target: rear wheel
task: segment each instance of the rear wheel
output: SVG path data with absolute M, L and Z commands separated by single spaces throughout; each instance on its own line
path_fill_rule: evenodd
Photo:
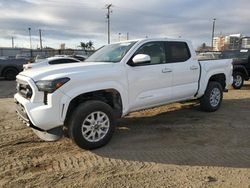
M 244 77 L 242 73 L 240 72 L 235 72 L 233 75 L 233 84 L 232 85 L 234 89 L 241 89 L 242 85 L 243 87 L 244 81 Z
M 217 82 L 212 81 L 210 82 L 209 82 L 206 90 L 204 95 L 201 99 L 200 101 L 201 109 L 205 111 L 212 112 L 216 111 L 220 107 L 223 97 L 223 93 L 221 84 Z
M 79 105 L 73 113 L 69 122 L 69 135 L 73 142 L 81 148 L 86 149 L 94 149 L 102 146 L 108 143 L 112 136 L 114 131 L 115 125 L 115 121 L 113 113 L 113 109 L 107 104 L 103 102 L 99 101 L 88 101 Z
M 3 73 L 4 78 L 7 80 L 15 80 L 16 78 L 17 73 L 18 75 L 18 71 L 16 69 L 12 68 L 7 68 L 9 69 L 6 69 Z

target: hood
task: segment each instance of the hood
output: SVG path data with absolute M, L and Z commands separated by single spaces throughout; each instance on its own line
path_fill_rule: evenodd
M 63 77 L 70 77 L 70 75 L 77 74 L 84 74 L 95 71 L 102 71 L 106 69 L 108 69 L 114 65 L 114 63 L 106 62 L 79 62 L 81 63 L 76 63 L 62 64 L 47 66 L 27 70 L 20 73 L 19 72 L 20 75 L 32 78 L 34 81 L 43 80 L 48 80 Z

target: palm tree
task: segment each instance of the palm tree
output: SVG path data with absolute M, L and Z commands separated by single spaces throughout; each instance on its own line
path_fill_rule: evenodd
M 88 49 L 87 48 L 87 43 L 81 42 L 80 41 L 80 46 L 78 47 L 80 47 L 84 50 Z
M 93 44 L 95 44 L 91 41 L 90 41 L 86 43 L 88 51 L 89 50 L 93 50 L 94 48 Z
M 78 47 L 80 47 L 85 51 L 90 50 L 94 50 L 95 49 L 93 45 L 94 43 L 91 41 L 90 41 L 86 43 L 82 42 L 80 42 L 80 46 Z

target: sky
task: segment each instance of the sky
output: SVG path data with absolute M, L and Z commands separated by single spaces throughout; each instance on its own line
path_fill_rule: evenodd
M 42 41 L 44 46 L 59 48 L 60 44 L 65 43 L 67 48 L 78 48 L 81 42 L 93 41 L 96 48 L 108 43 L 107 42 L 107 20 L 106 18 L 107 10 L 104 5 L 112 4 L 112 12 L 110 16 L 111 27 L 111 42 L 116 42 L 120 40 L 126 40 L 127 33 L 129 33 L 129 39 L 133 39 L 149 37 L 155 37 L 184 38 L 192 41 L 195 47 L 199 46 L 204 42 L 209 45 L 211 44 L 212 26 L 213 18 L 216 18 L 215 29 L 215 35 L 223 35 L 241 33 L 246 36 L 250 36 L 250 13 L 249 9 L 250 5 L 250 0 L 164 0 L 156 0 L 152 1 L 144 0 L 93 0 L 91 1 L 83 0 L 0 0 L 0 47 L 11 47 L 12 43 L 11 38 L 14 38 L 15 47 L 30 47 L 28 28 L 31 28 L 32 44 L 32 48 L 39 48 L 39 29 L 42 29 Z

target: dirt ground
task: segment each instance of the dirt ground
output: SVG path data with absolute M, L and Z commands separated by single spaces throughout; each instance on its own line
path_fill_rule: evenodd
M 45 142 L 41 140 L 27 127 L 20 123 L 16 117 L 12 96 L 15 91 L 15 82 L 0 80 L 0 187 L 137 187 L 233 187 L 231 188 L 242 187 L 250 188 L 250 82 L 246 83 L 242 90 L 231 90 L 223 95 L 225 99 L 219 111 L 212 113 L 207 113 L 200 111 L 199 106 L 193 102 L 185 103 L 178 103 L 140 112 L 134 113 L 120 121 L 111 142 L 104 147 L 93 151 L 82 150 L 73 145 L 69 139 L 64 138 L 56 142 Z

